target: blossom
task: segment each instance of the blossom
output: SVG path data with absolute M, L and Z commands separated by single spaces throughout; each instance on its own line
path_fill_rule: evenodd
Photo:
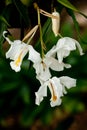
M 20 67 L 22 63 L 22 61 L 26 54 L 28 53 L 29 49 L 29 45 L 28 45 L 23 42 L 19 40 L 15 40 L 12 42 L 13 41 L 9 41 L 11 40 L 4 35 L 8 32 L 4 31 L 3 34 L 4 38 L 8 41 L 11 46 L 10 48 L 6 54 L 6 58 L 11 58 L 9 59 L 14 60 L 10 62 L 11 68 L 17 72 L 20 71 L 21 67 Z
M 60 16 L 58 12 L 55 11 L 51 14 L 57 17 L 56 18 L 52 18 L 52 29 L 56 37 L 58 35 L 60 24 Z
M 50 56 L 52 52 L 53 48 L 49 51 L 48 52 L 48 53 L 44 55 L 44 58 L 41 58 L 40 54 L 31 46 L 30 48 L 31 48 L 29 51 L 29 55 L 28 59 L 32 61 L 34 63 L 33 66 L 35 68 L 37 76 L 36 74 L 36 78 L 41 82 L 43 82 L 44 80 L 44 82 L 51 78 L 51 74 L 49 69 L 51 69 L 55 71 L 61 71 L 65 68 L 64 67 L 68 68 L 72 67 L 68 64 L 64 64 L 63 62 L 61 63 L 60 64 L 56 58 L 55 60 L 55 57 Z
M 51 107 L 58 106 L 60 105 L 62 101 L 61 98 L 63 95 L 64 94 L 66 93 L 65 87 L 69 89 L 69 88 L 77 86 L 76 85 L 76 79 L 71 78 L 67 76 L 63 76 L 59 78 L 55 77 L 52 78 L 45 82 L 43 83 L 45 84 L 42 84 L 37 92 L 35 92 L 36 98 L 35 102 L 37 105 L 41 105 L 40 104 L 43 100 L 45 96 L 46 98 L 47 94 L 47 86 L 49 88 L 51 95 L 50 103 Z
M 57 43 L 55 47 L 54 45 L 54 48 L 52 52 L 52 54 L 58 53 L 57 54 L 57 55 L 59 63 L 60 63 L 64 60 L 62 59 L 66 57 L 69 56 L 70 52 L 71 51 L 76 50 L 76 46 L 79 50 L 81 56 L 82 55 L 84 54 L 82 49 L 78 41 L 76 41 L 76 40 L 69 37 L 62 37 L 64 38 L 60 38 Z

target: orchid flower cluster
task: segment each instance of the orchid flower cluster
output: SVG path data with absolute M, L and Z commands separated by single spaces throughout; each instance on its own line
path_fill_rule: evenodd
M 66 88 L 68 89 L 76 86 L 76 79 L 66 76 L 59 77 L 53 76 L 52 75 L 50 70 L 57 71 L 63 71 L 65 67 L 66 68 L 70 68 L 71 66 L 71 65 L 64 62 L 64 58 L 68 56 L 69 56 L 70 52 L 76 50 L 76 48 L 78 48 L 81 56 L 82 54 L 83 56 L 83 51 L 78 41 L 69 37 L 64 37 L 60 38 L 57 42 L 46 54 L 44 53 L 42 37 L 41 32 L 40 16 L 39 19 L 39 24 L 34 27 L 30 32 L 28 35 L 26 35 L 22 41 L 20 40 L 14 40 L 13 42 L 6 36 L 7 32 L 8 31 L 4 31 L 3 34 L 4 37 L 8 42 L 11 45 L 9 50 L 6 53 L 6 58 L 10 58 L 11 60 L 10 65 L 13 70 L 17 72 L 18 72 L 21 70 L 21 66 L 23 59 L 28 52 L 28 60 L 32 62 L 33 64 L 33 68 L 34 68 L 36 73 L 36 77 L 39 81 L 41 85 L 39 88 L 39 89 L 35 94 L 36 97 L 35 102 L 38 106 L 47 95 L 47 88 L 49 88 L 51 95 L 50 103 L 51 107 L 57 106 L 61 104 L 63 95 L 67 93 Z M 52 29 L 56 37 L 58 35 L 59 31 L 60 17 L 59 13 L 55 11 L 51 14 L 50 15 L 44 11 L 39 9 L 39 13 L 45 14 L 50 17 L 51 17 L 52 21 Z M 29 44 L 31 40 L 35 34 L 38 28 L 40 28 L 41 46 L 42 52 L 41 54 L 35 50 L 33 46 Z M 28 44 L 25 43 L 24 40 L 30 36 L 29 41 L 28 39 Z

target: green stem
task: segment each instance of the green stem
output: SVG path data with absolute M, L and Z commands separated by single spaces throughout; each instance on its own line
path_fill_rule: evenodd
M 43 60 L 44 57 L 44 44 L 42 36 L 42 29 L 40 19 L 40 11 L 38 6 L 37 5 L 37 9 L 38 19 L 38 24 L 40 31 L 40 36 L 41 48 L 41 56 Z
M 64 38 L 63 37 L 59 32 L 58 35 L 60 38 Z

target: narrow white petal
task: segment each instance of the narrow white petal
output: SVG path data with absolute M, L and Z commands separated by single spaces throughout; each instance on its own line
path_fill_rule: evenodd
M 40 54 L 30 45 L 29 46 L 29 55 L 28 59 L 32 61 L 34 63 L 40 62 L 41 60 Z
M 76 46 L 78 47 L 80 54 L 80 55 L 84 55 L 83 51 L 78 41 L 75 40 Z
M 36 105 L 40 105 L 40 104 L 43 100 L 43 96 L 40 97 L 37 92 L 35 92 L 36 100 L 35 98 L 35 103 Z
M 55 57 L 56 53 L 55 51 L 56 47 L 55 45 L 46 53 L 46 57 L 51 57 L 49 56 Z
M 41 79 L 39 75 L 36 75 L 36 79 L 39 80 L 39 81 L 41 85 L 42 86 L 45 82 L 45 81 Z
M 39 105 L 40 103 L 41 101 L 42 103 L 43 97 L 47 96 L 47 85 L 48 83 L 47 82 L 45 83 L 41 86 L 40 87 L 38 91 L 36 92 L 35 93 L 36 97 L 35 104 Z
M 64 85 L 62 83 L 62 90 L 63 94 L 68 94 L 67 93 L 67 91 Z M 63 96 L 65 95 L 61 95 Z
M 4 35 L 8 33 L 9 32 L 5 31 L 3 33 L 3 37 L 7 40 L 9 44 L 13 44 L 13 42 L 7 37 Z

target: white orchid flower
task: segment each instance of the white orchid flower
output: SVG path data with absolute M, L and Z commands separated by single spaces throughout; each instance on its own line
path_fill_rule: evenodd
M 20 67 L 22 63 L 22 61 L 26 54 L 28 53 L 29 49 L 28 45 L 24 43 L 19 40 L 15 40 L 13 43 L 12 45 L 11 43 L 11 46 L 7 53 L 6 54 L 6 58 L 11 58 L 9 59 L 14 60 L 10 62 L 11 68 L 17 72 L 21 70 L 21 67 Z
M 5 31 L 3 32 L 3 36 L 8 42 L 11 46 L 7 53 L 6 54 L 6 58 L 11 58 L 9 59 L 14 60 L 10 62 L 11 68 L 17 72 L 21 70 L 21 66 L 20 68 L 23 59 L 25 56 L 29 51 L 29 47 L 32 48 L 30 46 L 32 45 L 28 45 L 34 36 L 38 28 L 38 25 L 37 25 L 33 28 L 32 28 L 30 32 L 29 31 L 27 35 L 26 33 L 26 35 L 23 39 L 22 41 L 18 40 L 14 40 L 13 43 L 7 36 L 6 38 L 7 31 Z M 28 37 L 29 39 L 27 43 L 26 45 L 23 41 L 27 39 Z
M 60 26 L 60 14 L 57 12 L 55 11 L 51 14 L 54 16 L 56 16 L 56 18 L 53 18 L 52 16 L 52 29 L 56 37 L 58 35 Z
M 65 87 L 69 89 L 69 88 L 77 86 L 76 85 L 76 80 L 72 78 L 65 76 L 59 78 L 55 77 L 54 77 L 45 82 L 43 83 L 45 84 L 42 84 L 37 92 L 35 92 L 36 98 L 35 102 L 37 105 L 41 105 L 40 104 L 44 98 L 45 97 L 47 96 L 47 85 L 51 93 L 51 97 L 50 102 L 51 107 L 58 106 L 61 104 L 61 98 L 66 91 L 65 92 Z
M 41 58 L 39 53 L 32 47 L 31 48 L 29 52 L 29 56 L 28 59 L 32 61 L 34 63 L 33 66 L 35 68 L 37 76 L 38 76 L 45 81 L 49 79 L 51 76 L 49 69 L 49 67 L 51 63 L 50 64 L 51 61 L 48 62 L 44 57 L 43 61 L 42 58 Z
M 35 77 L 41 82 L 42 81 L 46 81 L 51 78 L 51 74 L 49 68 L 55 71 L 61 71 L 65 68 L 64 67 L 68 68 L 72 67 L 68 64 L 64 64 L 63 62 L 61 63 L 60 64 L 56 58 L 55 60 L 55 57 L 50 56 L 53 49 L 53 48 L 47 53 L 43 59 L 41 58 L 39 53 L 35 50 L 34 49 L 32 46 L 30 46 L 29 51 L 29 55 L 28 59 L 32 61 L 34 63 L 33 66 L 35 68 L 37 76 Z
M 29 45 L 28 45 L 23 42 L 19 40 L 14 40 L 14 42 L 10 41 L 11 40 L 4 35 L 8 32 L 4 31 L 3 34 L 4 38 L 8 41 L 11 46 L 7 53 L 6 54 L 6 58 L 11 58 L 9 59 L 14 60 L 10 62 L 11 68 L 17 72 L 20 71 L 21 67 L 20 68 L 23 59 L 28 52 L 29 50 Z
M 57 54 L 57 56 L 60 64 L 63 60 L 63 58 L 67 57 L 70 53 L 70 51 L 76 50 L 76 46 L 79 50 L 81 56 L 82 55 L 84 54 L 82 49 L 79 43 L 79 42 L 74 39 L 67 37 L 63 37 L 65 38 L 61 38 L 59 39 L 55 48 L 57 48 L 53 51 L 58 53 Z

